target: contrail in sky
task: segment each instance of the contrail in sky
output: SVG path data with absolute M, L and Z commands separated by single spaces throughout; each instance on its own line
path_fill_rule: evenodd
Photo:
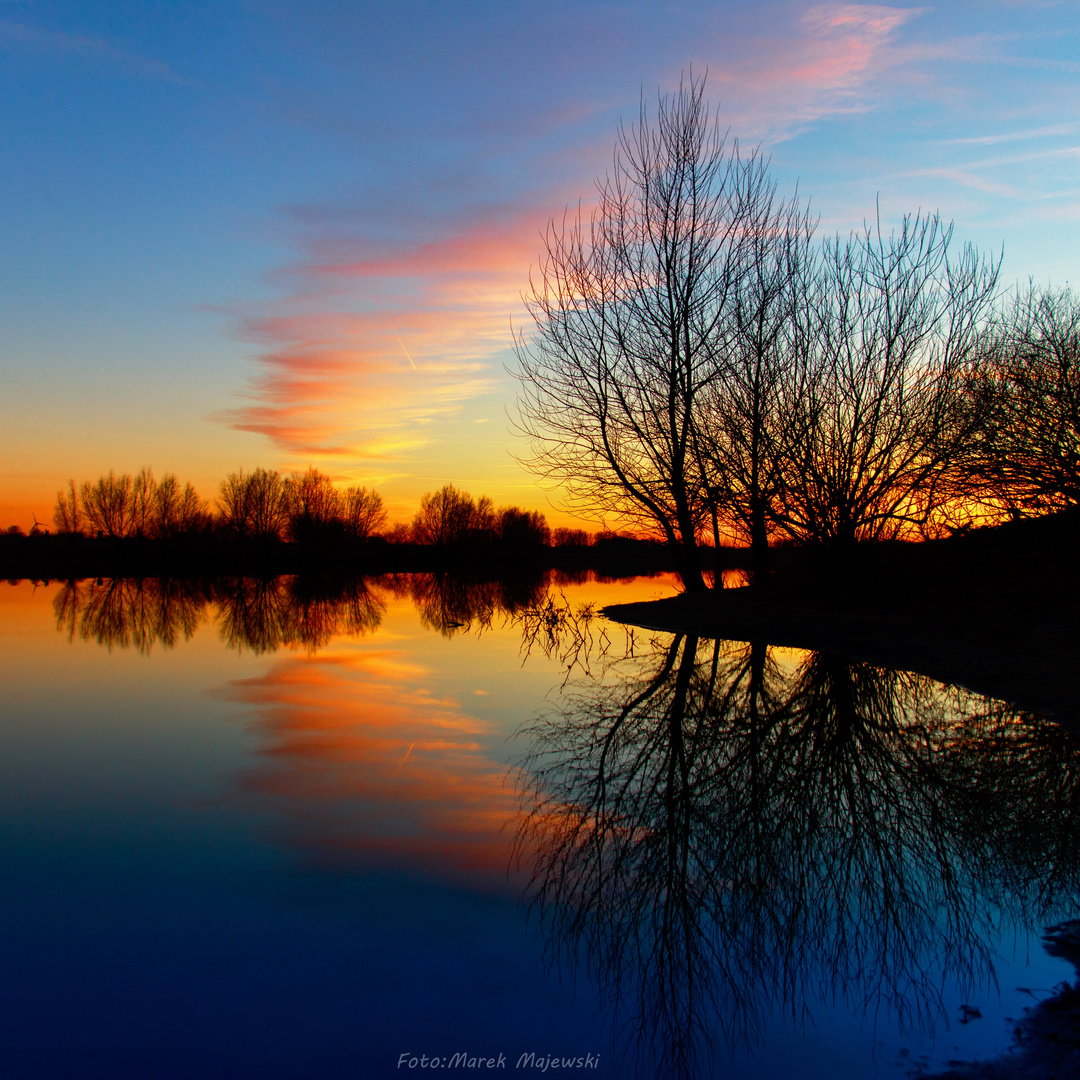
M 400 336 L 395 331 L 395 336 L 397 339 L 414 370 L 418 370 L 413 360 Z
M 400 763 L 394 775 L 394 779 L 396 779 L 415 745 L 415 740 L 408 749 L 404 757 Z

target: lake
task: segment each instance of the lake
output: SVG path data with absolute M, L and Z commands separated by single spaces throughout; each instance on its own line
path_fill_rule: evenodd
M 7 1077 L 370 1077 L 490 1071 L 521 1075 L 557 1070 L 583 1076 L 904 1077 L 1008 1048 L 1014 1019 L 1075 972 L 1040 946 L 1042 927 L 1080 914 L 1080 738 L 1046 720 L 920 676 L 760 643 L 717 642 L 624 628 L 597 614 L 603 604 L 672 595 L 673 577 L 485 582 L 407 574 L 364 581 L 0 583 L 0 858 L 0 1075 Z

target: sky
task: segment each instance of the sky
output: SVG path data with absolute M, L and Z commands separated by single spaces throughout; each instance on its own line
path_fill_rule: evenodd
M 767 154 L 780 191 L 807 199 L 824 235 L 856 229 L 879 211 L 887 228 L 921 208 L 955 223 L 955 240 L 1003 258 L 1002 282 L 1080 283 L 1080 3 L 952 0 L 934 5 L 779 2 L 616 2 L 224 0 L 215 3 L 0 0 L 0 526 L 50 521 L 57 488 L 114 470 L 174 472 L 211 499 L 221 478 L 238 468 L 321 469 L 341 484 L 376 486 L 396 519 L 410 518 L 422 494 L 450 481 L 478 495 L 545 511 L 555 524 L 575 524 L 516 458 L 526 450 L 514 432 L 513 332 L 529 328 L 521 297 L 540 254 L 545 223 L 589 202 L 611 159 L 617 126 L 693 70 L 734 138 Z

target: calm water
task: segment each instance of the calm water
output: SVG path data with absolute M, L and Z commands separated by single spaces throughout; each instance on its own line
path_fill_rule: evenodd
M 334 587 L 288 580 L 191 586 L 122 582 L 0 585 L 0 858 L 0 1077 L 356 1077 L 427 1074 L 400 1056 L 506 1056 L 505 1074 L 536 1074 L 519 1056 L 585 1058 L 599 1067 L 565 1070 L 581 1076 L 896 1077 L 1007 1047 L 1013 1018 L 1073 972 L 1040 948 L 1041 927 L 1080 914 L 1079 741 L 1044 721 L 922 678 L 789 650 L 627 631 L 589 613 L 606 602 L 671 594 L 672 579 L 494 586 L 412 577 Z

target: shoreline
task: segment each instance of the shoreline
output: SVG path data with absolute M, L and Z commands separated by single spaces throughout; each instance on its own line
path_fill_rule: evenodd
M 771 645 L 833 653 L 858 661 L 911 671 L 1040 713 L 1073 728 L 1080 728 L 1080 664 L 1080 623 L 1069 602 L 1021 607 L 976 603 L 947 606 L 940 604 L 920 610 L 862 602 L 837 602 L 815 598 L 787 599 L 749 587 L 704 594 L 687 594 L 660 600 L 606 606 L 601 613 L 613 621 L 656 631 L 742 641 L 763 641 Z
M 443 573 L 517 576 L 555 570 L 570 573 L 593 571 L 616 577 L 662 573 L 675 569 L 672 554 L 661 545 L 619 538 L 582 547 L 517 546 L 496 544 L 471 547 L 391 543 L 379 540 L 351 543 L 299 543 L 276 540 L 222 539 L 211 536 L 180 537 L 168 540 L 95 538 L 44 535 L 40 536 L 0 536 L 0 579 L 70 580 L 88 578 L 168 578 L 257 577 L 296 574 L 366 576 L 401 573 Z

